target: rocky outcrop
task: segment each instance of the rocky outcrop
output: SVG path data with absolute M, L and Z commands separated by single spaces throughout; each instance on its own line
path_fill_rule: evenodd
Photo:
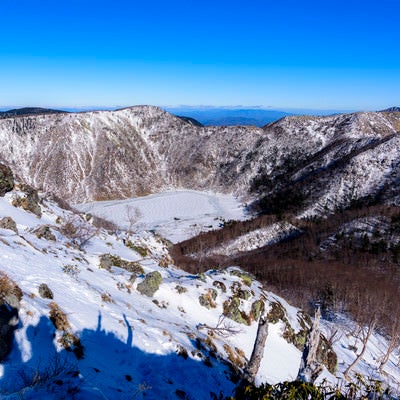
M 199 303 L 204 307 L 208 309 L 217 307 L 215 301 L 217 297 L 217 291 L 214 289 L 208 289 L 207 291 L 199 296 Z
M 0 228 L 4 229 L 8 229 L 13 231 L 18 234 L 18 230 L 15 221 L 10 217 L 3 217 L 0 221 Z
M 4 273 L 0 272 L 0 362 L 11 352 L 14 336 L 14 332 L 19 323 L 19 318 L 18 314 L 20 307 L 20 302 L 22 298 L 22 292 L 18 285 L 14 282 Z
M 52 290 L 50 289 L 46 283 L 43 283 L 39 285 L 38 291 L 40 296 L 45 299 L 53 299 L 54 297 Z
M 138 262 L 125 260 L 118 256 L 110 254 L 104 254 L 100 256 L 99 262 L 99 267 L 106 270 L 111 271 L 113 265 L 126 270 L 137 275 L 144 274 L 144 270 Z
M 0 164 L 0 196 L 4 196 L 7 192 L 11 191 L 14 187 L 14 179 L 13 174 L 10 168 L 4 164 Z
M 137 285 L 137 289 L 141 294 L 149 297 L 153 297 L 153 296 L 158 289 L 162 281 L 162 277 L 160 273 L 158 271 L 154 271 L 147 274 L 142 282 Z
M 51 231 L 50 227 L 47 225 L 41 225 L 34 231 L 35 235 L 40 239 L 42 238 L 46 240 L 52 241 L 56 241 L 56 237 Z
M 41 218 L 42 213 L 41 208 L 39 204 L 39 196 L 37 190 L 26 184 L 21 184 L 20 188 L 24 195 L 15 197 L 12 203 L 15 207 L 20 207 L 27 211 L 31 212 Z

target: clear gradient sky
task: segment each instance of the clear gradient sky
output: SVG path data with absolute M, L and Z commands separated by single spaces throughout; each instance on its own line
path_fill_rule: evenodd
M 182 0 L 112 0 L 0 0 L 0 106 L 47 106 L 51 107 L 124 106 L 139 104 L 172 105 L 260 105 L 277 109 L 287 107 L 374 110 L 400 104 L 400 0 L 322 0 L 316 1 L 300 0 L 204 0 L 200 1 Z

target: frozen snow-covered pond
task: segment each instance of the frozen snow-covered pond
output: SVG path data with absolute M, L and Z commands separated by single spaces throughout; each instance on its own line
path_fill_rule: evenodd
M 121 200 L 93 202 L 77 205 L 78 210 L 111 220 L 124 229 L 128 229 L 131 221 L 135 220 L 134 229 L 152 229 L 173 242 L 177 242 L 193 236 L 201 231 L 218 227 L 222 220 L 239 219 L 245 219 L 247 215 L 243 204 L 235 197 L 231 195 L 185 190 L 178 190 L 129 199 Z

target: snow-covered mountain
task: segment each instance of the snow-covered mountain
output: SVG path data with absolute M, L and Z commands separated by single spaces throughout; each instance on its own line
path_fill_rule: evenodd
M 12 166 L 18 176 L 34 186 L 76 203 L 93 200 L 107 200 L 159 192 L 167 189 L 180 188 L 206 190 L 236 194 L 253 198 L 271 194 L 297 184 L 305 200 L 303 212 L 310 214 L 345 206 L 356 199 L 379 195 L 390 201 L 398 202 L 400 112 L 358 113 L 324 117 L 286 117 L 263 128 L 247 127 L 197 127 L 156 107 L 138 106 L 117 111 L 101 111 L 73 114 L 35 115 L 2 119 L 0 123 L 0 157 Z
M 152 106 L 139 106 L 121 110 L 17 116 L 0 119 L 0 155 L 3 163 L 11 166 L 19 183 L 15 186 L 10 169 L 0 163 L 0 301 L 1 345 L 0 394 L 7 399 L 28 398 L 170 398 L 204 399 L 229 397 L 251 356 L 262 308 L 268 323 L 268 335 L 256 383 L 274 383 L 297 378 L 311 327 L 311 318 L 266 289 L 251 275 L 231 266 L 240 265 L 260 275 L 260 267 L 272 259 L 285 268 L 299 267 L 301 283 L 291 282 L 300 289 L 312 280 L 300 274 L 305 264 L 310 272 L 337 260 L 343 248 L 345 263 L 317 276 L 329 278 L 340 273 L 356 272 L 362 262 L 374 258 L 362 275 L 382 284 L 392 278 L 390 293 L 396 293 L 400 213 L 382 203 L 399 205 L 400 112 L 359 113 L 326 117 L 286 117 L 262 128 L 248 127 L 201 127 Z M 398 324 L 382 324 L 380 314 L 373 319 L 372 334 L 363 346 L 362 338 L 369 333 L 364 319 L 348 320 L 349 313 L 336 316 L 334 321 L 323 320 L 317 382 L 344 385 L 346 368 L 362 353 L 354 370 L 395 388 L 400 380 L 397 344 Z M 193 272 L 206 269 L 204 274 L 184 272 L 171 257 L 167 238 L 174 242 L 220 226 L 225 227 L 220 236 L 214 232 L 174 246 Z M 274 214 L 235 224 L 227 220 L 249 218 L 248 209 Z M 396 308 L 398 302 L 384 300 L 386 312 Z M 84 215 L 71 209 L 65 199 L 77 204 Z M 342 212 L 360 206 L 360 216 Z M 363 205 L 379 205 L 363 215 Z M 280 280 L 280 268 L 275 267 L 274 279 Z M 329 285 L 320 288 L 331 297 Z M 270 245 L 276 258 L 267 253 Z M 396 329 L 392 337 L 386 328 Z M 115 224 L 97 218 L 110 218 Z M 357 268 L 351 257 L 357 255 Z M 352 291 L 345 291 L 347 302 Z
M 96 112 L 34 116 L 4 119 L 0 123 L 1 157 L 12 165 L 18 175 L 33 185 L 75 202 L 87 200 L 100 200 L 129 197 L 158 191 L 170 187 L 204 188 L 217 187 L 226 191 L 230 182 L 223 180 L 228 174 L 222 172 L 225 168 L 221 163 L 235 160 L 237 156 L 253 145 L 256 139 L 263 132 L 259 129 L 243 127 L 235 130 L 233 141 L 231 129 L 209 128 L 199 128 L 156 107 L 142 106 L 111 112 Z

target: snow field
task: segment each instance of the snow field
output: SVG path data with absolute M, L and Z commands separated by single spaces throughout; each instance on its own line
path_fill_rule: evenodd
M 135 198 L 123 200 L 94 202 L 77 205 L 76 208 L 82 212 L 88 213 L 111 220 L 123 229 L 153 230 L 175 243 L 186 239 L 208 229 L 216 228 L 225 220 L 246 218 L 246 213 L 243 204 L 234 196 L 221 194 L 184 190 L 166 192 Z M 135 221 L 130 228 L 130 220 Z

